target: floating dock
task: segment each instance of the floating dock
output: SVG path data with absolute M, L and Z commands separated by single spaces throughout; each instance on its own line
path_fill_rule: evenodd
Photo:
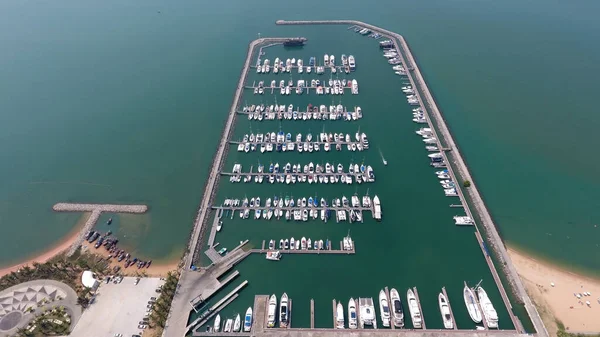
M 422 325 L 422 329 L 426 331 L 426 327 L 424 315 L 421 305 L 421 302 L 419 298 L 418 292 L 416 287 L 413 287 L 413 291 L 416 299 L 419 306 L 419 310 L 421 314 Z

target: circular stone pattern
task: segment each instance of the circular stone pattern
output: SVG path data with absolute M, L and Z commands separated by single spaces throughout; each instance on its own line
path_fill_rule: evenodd
M 12 311 L 4 316 L 0 321 L 0 330 L 7 331 L 12 329 L 16 327 L 19 322 L 20 322 L 23 315 L 20 311 Z

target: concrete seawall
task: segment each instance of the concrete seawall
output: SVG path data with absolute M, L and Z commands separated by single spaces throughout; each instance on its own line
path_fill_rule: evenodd
M 85 234 L 92 229 L 97 222 L 103 212 L 114 213 L 129 213 L 140 214 L 145 213 L 149 208 L 145 205 L 128 205 L 106 204 L 91 204 L 69 203 L 58 203 L 53 206 L 53 210 L 59 212 L 91 212 L 90 216 L 87 220 L 84 226 L 80 231 L 76 240 L 71 245 L 67 251 L 65 252 L 67 256 L 73 255 L 79 248 L 83 242 Z
M 417 94 L 422 105 L 426 105 L 425 113 L 434 119 L 430 121 L 435 122 L 448 147 L 452 149 L 450 156 L 461 178 L 471 182 L 471 186 L 466 191 L 480 218 L 492 250 L 498 258 L 510 284 L 515 294 L 523 303 L 539 336 L 548 336 L 548 333 L 535 307 L 531 301 L 513 265 L 492 219 L 465 163 L 445 121 L 430 92 L 404 37 L 399 34 L 357 20 L 329 20 L 307 21 L 293 21 L 277 20 L 276 25 L 289 25 L 340 24 L 361 26 L 382 34 L 396 41 L 400 41 L 400 46 L 407 59 L 405 66 L 410 69 L 409 76 L 411 82 L 415 81 L 415 88 L 420 88 L 424 95 Z M 467 204 L 464 209 L 471 215 Z

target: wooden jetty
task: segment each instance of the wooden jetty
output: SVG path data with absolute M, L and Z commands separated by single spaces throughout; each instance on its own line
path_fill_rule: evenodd
M 292 301 L 289 297 L 288 299 L 288 324 L 286 328 L 290 329 L 291 328 L 292 320 Z
M 422 325 L 422 329 L 425 330 L 426 328 L 426 326 L 423 312 L 417 289 L 417 287 L 413 287 L 413 291 L 416 299 L 419 306 L 419 310 L 421 315 Z
M 444 295 L 446 299 L 450 313 L 453 323 L 453 330 L 457 330 L 457 323 L 455 319 L 451 305 L 445 287 L 442 287 L 442 292 Z
M 310 303 L 310 328 L 313 329 L 315 328 L 314 313 L 315 313 L 314 306 L 314 299 L 311 298 Z
M 453 162 L 462 179 L 458 179 L 452 167 L 447 167 L 453 181 L 469 180 L 472 185 L 466 190 L 482 221 L 481 225 L 485 227 L 497 256 L 507 275 L 509 281 L 513 286 L 515 296 L 522 301 L 537 333 L 542 336 L 549 336 L 538 312 L 528 295 L 522 282 L 510 258 L 494 223 L 489 213 L 464 160 L 429 89 L 404 37 L 394 32 L 356 20 L 302 20 L 298 21 L 277 20 L 276 25 L 313 25 L 317 24 L 334 25 L 357 25 L 371 30 L 391 40 L 402 62 L 408 70 L 407 77 L 415 91 L 414 95 L 417 97 L 419 105 L 425 114 L 428 123 L 432 129 L 434 136 L 438 141 L 438 149 L 452 149 L 452 151 L 441 151 L 446 163 Z M 503 285 L 499 280 L 496 269 L 491 270 L 513 324 L 519 333 L 524 333 L 525 331 L 519 319 L 515 316 Z M 474 219 L 461 188 L 456 188 L 467 215 Z M 438 137 L 436 129 L 431 126 L 434 121 L 443 137 Z M 440 144 L 440 139 L 445 140 L 446 146 Z M 476 225 L 476 231 L 480 232 L 480 228 Z M 447 159 L 451 154 L 453 161 Z

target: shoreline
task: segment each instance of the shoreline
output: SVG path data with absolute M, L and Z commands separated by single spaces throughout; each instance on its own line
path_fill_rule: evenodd
M 81 216 L 71 231 L 55 244 L 48 249 L 32 257 L 27 258 L 23 261 L 6 267 L 0 268 L 0 277 L 2 277 L 16 271 L 25 266 L 32 266 L 33 262 L 44 263 L 62 253 L 67 252 L 78 239 L 82 230 L 91 216 L 93 212 L 84 212 Z M 140 269 L 139 271 L 145 271 L 148 276 L 152 276 L 161 277 L 166 275 L 168 271 L 177 270 L 180 258 L 169 261 L 163 261 L 154 263 L 147 269 Z M 104 250 L 91 249 L 86 242 L 81 245 L 83 250 L 106 257 L 109 253 Z M 130 274 L 125 271 L 137 271 L 137 269 L 122 270 L 124 274 Z M 119 265 L 111 263 L 110 266 Z M 108 254 L 103 254 L 105 252 Z
M 556 332 L 558 328 L 557 321 L 561 322 L 567 331 L 587 333 L 600 332 L 600 322 L 596 319 L 600 314 L 600 279 L 568 270 L 562 266 L 543 259 L 539 259 L 513 246 L 507 246 L 508 253 L 515 266 L 520 277 L 525 285 L 529 295 L 535 303 L 549 331 Z M 580 299 L 575 294 L 582 294 L 589 291 L 590 296 L 582 295 Z
M 65 237 L 58 241 L 59 242 L 48 249 L 35 256 L 27 258 L 25 261 L 6 267 L 0 269 L 0 277 L 4 276 L 25 266 L 29 265 L 31 266 L 34 262 L 43 263 L 64 252 L 67 251 L 78 238 L 81 230 L 91 215 L 91 212 L 84 212 L 74 227 Z

